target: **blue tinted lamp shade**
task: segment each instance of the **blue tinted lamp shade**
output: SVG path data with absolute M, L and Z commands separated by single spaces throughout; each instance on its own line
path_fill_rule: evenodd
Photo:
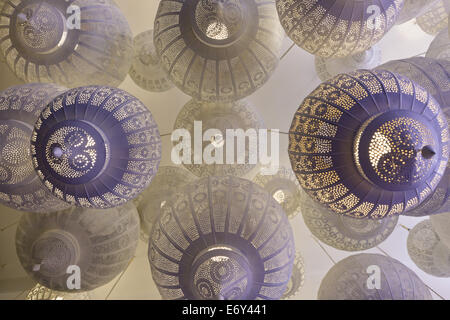
M 34 124 L 42 111 L 51 100 L 68 89 L 52 84 L 29 84 L 10 88 L 0 92 L 0 203 L 16 210 L 38 212 L 49 212 L 67 208 L 69 205 L 53 196 L 42 183 L 33 167 L 30 151 L 30 143 Z
M 134 58 L 129 73 L 133 81 L 140 87 L 145 90 L 152 92 L 162 92 L 171 89 L 173 86 L 172 82 L 168 79 L 167 73 L 162 69 L 160 60 L 157 55 L 153 42 L 153 30 L 149 30 L 141 33 L 136 36 L 133 41 L 134 49 Z
M 16 234 L 16 248 L 20 263 L 27 273 L 40 284 L 50 289 L 65 292 L 89 291 L 106 284 L 112 280 L 125 269 L 130 260 L 134 255 L 139 240 L 139 217 L 136 209 L 132 202 L 120 207 L 103 210 L 80 208 L 74 208 L 49 214 L 45 213 L 40 215 L 25 213 L 20 220 Z M 80 273 L 80 289 L 72 288 L 67 284 L 73 283 L 67 279 L 75 271 L 67 272 L 69 266 L 78 266 Z
M 401 24 L 413 19 L 422 14 L 426 12 L 431 6 L 440 1 L 441 0 L 404 0 L 404 4 L 399 16 L 395 24 Z
M 400 74 L 412 80 L 427 90 L 436 100 L 440 105 L 448 120 L 450 116 L 450 88 L 449 83 L 450 65 L 450 61 L 431 59 L 433 58 L 415 57 L 413 58 L 390 61 L 378 67 L 377 69 L 383 69 Z M 450 170 L 445 170 L 444 176 L 441 180 L 433 193 L 416 208 L 407 212 L 406 215 L 411 216 L 424 216 L 441 212 L 445 212 L 448 208 L 447 200 L 450 193 Z
M 432 300 L 432 297 L 427 287 L 415 273 L 397 260 L 378 254 L 357 254 L 344 259 L 339 262 L 330 269 L 322 281 L 319 289 L 318 300 Z M 379 268 L 381 277 L 379 288 L 369 288 L 368 283 L 376 285 L 368 279 L 375 268 Z M 368 267 L 372 270 L 370 274 L 368 272 Z
M 445 116 L 436 100 L 420 86 L 403 76 L 386 71 L 375 71 L 362 70 L 347 74 L 342 74 L 318 86 L 303 102 L 294 117 L 289 134 L 289 153 L 292 167 L 301 185 L 312 198 L 325 205 L 334 212 L 355 217 L 367 217 L 378 218 L 404 213 L 414 208 L 426 199 L 434 190 L 443 176 L 448 160 L 448 141 L 449 137 L 447 121 Z
M 117 86 L 124 80 L 130 68 L 133 52 L 131 31 L 125 18 L 113 0 L 17 0 L 5 2 L 0 15 L 0 55 L 4 56 L 9 66 L 19 78 L 27 82 L 50 82 L 60 84 L 69 87 L 75 87 L 94 84 Z
M 295 248 L 292 230 L 287 218 L 280 205 L 264 190 L 248 180 L 230 176 L 204 178 L 188 185 L 184 189 L 173 196 L 173 201 L 162 208 L 162 213 L 154 226 L 149 243 L 149 258 L 153 278 L 163 299 L 236 300 L 271 299 L 280 299 L 286 290 L 291 274 L 295 256 Z
M 361 251 L 373 248 L 382 243 L 393 233 L 398 221 L 398 216 L 386 217 L 383 219 L 358 219 L 334 213 L 307 196 L 306 196 L 301 206 L 301 210 L 304 222 L 313 235 L 326 244 L 339 250 L 350 251 Z
M 278 64 L 282 46 L 283 32 L 278 20 L 274 0 L 263 1 L 257 0 L 212 1 L 196 0 L 182 0 L 178 1 L 162 0 L 159 5 L 154 26 L 154 43 L 163 67 L 168 73 L 170 78 L 177 87 L 187 94 L 198 100 L 228 102 L 243 98 L 251 94 L 266 83 Z
M 417 224 L 414 228 L 409 231 L 407 242 L 408 253 L 412 261 L 422 270 L 427 273 L 436 277 L 441 277 L 446 278 L 450 277 L 450 249 L 445 246 L 440 240 L 433 228 L 430 220 L 426 220 Z
M 138 196 L 149 184 L 156 173 L 161 157 L 161 140 L 157 125 L 147 107 L 135 97 L 120 89 L 100 86 L 89 86 L 70 90 L 54 99 L 41 114 L 34 128 L 31 151 L 35 168 L 39 176 L 47 187 L 55 195 L 69 203 L 81 207 L 108 208 L 120 205 Z
M 280 21 L 287 34 L 298 46 L 315 55 L 326 57 L 343 57 L 360 53 L 367 50 L 379 41 L 391 28 L 398 17 L 403 4 L 403 0 L 362 0 L 358 1 L 350 0 L 276 0 L 277 7 Z M 373 18 L 374 14 L 377 18 Z

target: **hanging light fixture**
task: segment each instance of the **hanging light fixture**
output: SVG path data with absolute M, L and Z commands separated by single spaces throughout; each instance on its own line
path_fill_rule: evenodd
M 410 20 L 415 18 L 420 15 L 424 13 L 434 4 L 441 0 L 404 0 L 404 4 L 399 16 L 396 22 L 396 24 L 402 24 Z
M 429 47 L 425 56 L 428 58 L 440 59 L 443 60 L 450 61 L 450 40 L 449 31 L 448 27 L 439 32 L 439 33 L 431 43 Z
M 161 67 L 160 61 L 156 53 L 156 50 L 153 43 L 153 38 L 154 34 L 152 29 L 139 34 L 134 38 L 133 42 L 135 55 L 129 72 L 131 78 L 138 86 L 145 90 L 152 92 L 162 92 L 171 89 L 173 86 L 166 73 Z
M 26 300 L 91 300 L 89 293 L 85 292 L 70 293 L 66 292 L 59 292 L 45 287 L 39 284 L 37 284 L 27 293 Z
M 377 69 L 386 70 L 400 74 L 406 77 L 420 85 L 433 95 L 433 96 L 440 105 L 446 115 L 447 121 L 450 115 L 450 86 L 448 81 L 450 72 L 450 61 L 437 60 L 429 58 L 419 57 L 413 57 L 413 58 L 391 61 L 378 67 Z M 434 191 L 417 207 L 405 213 L 405 215 L 412 216 L 424 216 L 441 212 L 446 211 L 446 203 L 450 193 L 450 170 L 446 168 L 444 175 Z
M 395 259 L 378 254 L 358 254 L 343 259 L 330 269 L 321 283 L 318 295 L 318 300 L 432 300 L 432 297 L 427 287 L 415 273 L 404 265 Z M 379 269 L 381 278 L 378 287 L 374 284 L 373 288 L 369 287 L 370 281 L 370 275 L 374 273 L 375 268 Z
M 16 234 L 16 248 L 20 263 L 27 273 L 41 285 L 53 290 L 64 292 L 89 291 L 106 284 L 112 280 L 125 269 L 130 260 L 134 255 L 138 243 L 139 225 L 139 218 L 136 208 L 131 202 L 123 206 L 106 210 L 99 210 L 73 207 L 67 210 L 53 213 L 46 213 L 38 215 L 30 213 L 25 213 L 20 220 Z
M 100 86 L 88 86 L 70 90 L 55 98 L 41 114 L 37 122 L 33 133 L 31 150 L 35 169 L 47 188 L 60 199 L 77 206 L 99 208 L 109 208 L 123 204 L 139 195 L 149 184 L 156 173 L 161 157 L 161 140 L 157 125 L 147 107 L 135 97 L 120 89 Z
M 38 118 L 40 113 L 53 98 L 68 89 L 51 84 L 29 84 L 10 88 L 0 93 L 0 203 L 17 210 L 37 212 L 48 212 L 67 208 L 69 205 L 53 196 L 41 182 L 33 167 L 30 151 L 30 144 L 32 133 L 32 127 Z
M 449 22 L 448 18 L 450 11 L 450 0 L 439 0 L 431 6 L 431 8 L 427 12 L 420 16 L 416 18 L 417 23 L 422 30 L 427 33 L 431 35 L 437 35 L 439 32 L 447 27 Z
M 373 248 L 385 241 L 393 233 L 398 221 L 398 216 L 387 217 L 377 220 L 365 218 L 366 219 L 355 219 L 355 218 L 337 214 L 320 205 L 307 196 L 301 204 L 301 210 L 304 222 L 313 235 L 326 244 L 339 250 L 350 251 L 361 251 Z
M 282 297 L 285 300 L 293 298 L 298 294 L 300 290 L 303 286 L 305 281 L 305 266 L 304 261 L 300 253 L 298 251 L 295 258 L 291 277 L 286 290 Z
M 305 197 L 305 196 L 295 175 L 290 168 L 281 167 L 275 175 L 266 175 L 259 173 L 252 181 L 257 184 L 270 193 L 277 202 L 283 207 L 284 211 L 290 219 L 294 218 L 300 211 L 300 206 Z
M 283 37 L 282 29 L 278 21 L 274 0 L 261 2 L 256 0 L 215 1 L 193 0 L 167 1 L 163 0 L 159 6 L 154 27 L 154 41 L 157 52 L 161 59 L 162 65 L 175 85 L 187 94 L 198 100 L 209 101 L 232 101 L 246 97 L 263 85 L 268 79 L 278 64 Z
M 176 194 L 168 205 L 162 207 L 162 213 L 152 231 L 149 247 L 149 258 L 153 278 L 163 299 L 195 299 L 199 300 L 218 299 L 233 300 L 280 299 L 286 290 L 290 278 L 295 256 L 295 248 L 292 230 L 287 218 L 280 205 L 264 190 L 250 181 L 231 176 L 204 178 L 186 186 L 183 191 Z
M 297 0 L 276 0 L 279 18 L 287 34 L 298 46 L 315 55 L 327 58 L 332 57 L 344 57 L 366 51 L 379 41 L 391 28 L 398 17 L 403 4 L 403 0 L 385 0 L 381 1 L 365 0 L 360 1 L 348 0 L 311 0 L 307 1 Z
M 125 18 L 113 0 L 62 1 L 58 0 L 6 1 L 0 13 L 0 55 L 5 56 L 7 63 L 19 78 L 27 82 L 51 82 L 70 87 L 75 87 L 94 84 L 117 86 L 125 79 L 130 67 L 133 52 L 131 31 Z
M 436 277 L 441 277 L 445 278 L 450 277 L 450 249 L 445 246 L 440 240 L 438 236 L 433 229 L 430 220 L 426 220 L 419 223 L 412 229 L 410 231 L 408 235 L 407 244 L 408 253 L 412 261 L 422 270 L 427 273 Z
M 239 163 L 238 144 L 240 142 L 233 138 L 233 145 L 229 148 L 234 150 L 234 154 L 233 161 L 227 161 L 227 130 L 234 130 L 241 129 L 245 132 L 248 130 L 257 130 L 265 127 L 264 121 L 258 113 L 247 101 L 243 100 L 227 103 L 211 103 L 191 100 L 182 108 L 177 117 L 174 126 L 174 130 L 188 130 L 191 140 L 187 142 L 191 147 L 191 155 L 188 161 L 183 161 L 183 165 L 191 172 L 198 177 L 202 177 L 218 175 L 230 175 L 242 177 L 256 167 L 257 163 L 251 163 L 250 154 L 254 155 L 258 152 L 250 148 L 254 147 L 249 143 L 245 143 L 245 154 L 243 163 Z M 213 148 L 210 153 L 217 158 L 216 163 L 208 164 L 205 160 L 203 156 L 210 148 Z M 196 136 L 200 135 L 197 140 L 203 141 L 201 148 L 196 145 Z M 217 131 L 209 137 L 204 137 L 211 129 Z M 178 141 L 174 141 L 175 146 L 181 143 Z M 199 127 L 195 128 L 196 122 Z
M 148 188 L 141 193 L 139 203 L 136 205 L 141 219 L 141 240 L 148 242 L 151 231 L 156 220 L 161 212 L 161 207 L 167 204 L 171 197 L 178 189 L 182 188 L 187 184 L 194 181 L 194 176 L 188 171 L 183 168 L 170 166 L 163 166 L 158 168 L 158 171 Z
M 317 74 L 320 80 L 326 81 L 341 73 L 345 73 L 354 71 L 360 69 L 371 69 L 376 67 L 381 63 L 382 57 L 381 49 L 376 45 L 366 50 L 366 51 L 342 58 L 324 58 L 319 56 L 315 56 L 315 66 Z
M 447 211 L 446 213 L 442 213 L 430 216 L 430 220 L 432 224 L 432 227 L 439 237 L 441 241 L 446 247 L 450 248 L 450 213 Z
M 448 142 L 449 136 L 446 118 L 435 99 L 422 88 L 407 78 L 387 71 L 375 71 L 362 70 L 349 74 L 342 74 L 320 85 L 305 99 L 295 115 L 290 129 L 289 140 L 289 153 L 292 167 L 301 185 L 312 198 L 325 205 L 334 212 L 354 217 L 380 218 L 409 211 L 426 199 L 436 187 L 442 177 L 448 161 Z

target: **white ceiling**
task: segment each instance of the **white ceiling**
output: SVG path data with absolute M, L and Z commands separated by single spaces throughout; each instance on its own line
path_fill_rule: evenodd
M 295 46 L 284 58 L 269 82 L 248 99 L 261 114 L 269 128 L 277 128 L 284 132 L 288 131 L 294 113 L 302 101 L 320 82 L 314 71 L 314 56 Z M 299 215 L 292 222 L 297 248 L 303 255 L 306 265 L 306 283 L 295 299 L 316 299 L 321 280 L 333 265 L 332 259 L 338 261 L 351 254 L 337 250 L 323 244 L 326 253 L 312 237 Z M 30 284 L 16 257 L 14 245 L 15 227 L 21 213 L 0 206 L 0 299 L 11 299 L 24 297 L 24 291 Z M 92 292 L 91 297 L 101 299 L 161 299 L 152 280 L 148 262 L 146 244 L 140 242 L 136 255 L 124 274 L 107 285 Z M 128 76 L 125 82 L 120 87 L 139 98 L 149 107 L 159 126 L 161 134 L 170 133 L 178 112 L 190 98 L 175 88 L 163 93 L 149 93 L 137 87 Z M 422 31 L 413 20 L 391 30 L 380 43 L 383 54 L 383 62 L 424 54 L 433 38 Z M 450 299 L 450 279 L 435 278 L 426 274 L 416 267 L 409 257 L 406 248 L 407 231 L 400 224 L 410 228 L 424 219 L 401 217 L 398 226 L 389 239 L 376 248 L 367 251 L 373 253 L 386 253 L 402 262 L 414 271 L 430 287 L 445 299 Z M 116 0 L 126 16 L 135 35 L 152 28 L 158 4 L 158 0 Z M 0 91 L 17 83 L 0 65 Z M 281 135 L 280 165 L 290 166 L 287 154 L 287 135 Z M 166 135 L 163 139 L 163 154 L 162 165 L 171 165 L 169 156 L 171 148 L 170 137 Z M 283 46 L 286 51 L 292 42 L 287 37 Z

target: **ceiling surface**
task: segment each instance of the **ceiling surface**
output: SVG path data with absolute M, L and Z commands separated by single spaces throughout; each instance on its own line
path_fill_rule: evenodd
M 248 99 L 261 114 L 269 128 L 280 129 L 281 132 L 288 132 L 294 113 L 302 101 L 320 82 L 315 72 L 314 56 L 295 46 L 286 53 L 293 42 L 286 37 L 284 41 L 284 55 L 277 69 L 269 81 Z M 334 263 L 352 254 L 348 252 L 340 251 L 319 242 L 314 238 L 304 224 L 302 217 L 299 215 L 291 221 L 295 235 L 296 249 L 301 252 L 305 262 L 305 285 L 293 299 L 316 299 L 321 280 Z M 22 299 L 33 284 L 20 265 L 16 256 L 14 242 L 16 226 L 21 214 L 0 205 L 0 299 Z M 152 279 L 147 254 L 147 245 L 140 241 L 136 254 L 126 270 L 110 283 L 89 293 L 92 299 L 161 299 Z M 377 247 L 366 252 L 388 255 L 399 260 L 413 270 L 432 291 L 434 299 L 450 299 L 450 279 L 435 278 L 418 269 L 408 256 L 406 244 L 408 232 L 404 227 L 411 228 L 426 218 L 413 218 L 402 216 L 394 232 L 387 240 Z M 150 93 L 136 86 L 128 76 L 120 87 L 139 98 L 152 112 L 162 135 L 171 133 L 177 113 L 190 98 L 175 88 L 163 93 Z M 422 31 L 414 20 L 392 28 L 379 44 L 383 55 L 383 63 L 394 59 L 407 58 L 424 54 L 433 38 Z M 158 4 L 158 0 L 116 0 L 128 20 L 134 35 L 152 28 Z M 11 73 L 1 63 L 0 76 L 0 91 L 19 83 Z M 280 161 L 282 166 L 290 166 L 287 152 L 288 136 L 282 133 L 280 147 Z M 163 156 L 161 165 L 171 165 L 170 156 L 171 146 L 170 135 L 163 136 Z

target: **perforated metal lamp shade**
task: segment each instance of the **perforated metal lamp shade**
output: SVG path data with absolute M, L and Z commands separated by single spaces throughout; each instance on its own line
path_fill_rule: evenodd
M 426 199 L 436 187 L 443 175 L 448 161 L 448 127 L 446 118 L 435 99 L 422 88 L 405 77 L 385 71 L 362 70 L 349 74 L 342 74 L 320 85 L 305 99 L 295 115 L 290 129 L 289 140 L 289 154 L 293 170 L 302 186 L 312 198 L 325 205 L 334 212 L 355 217 L 380 218 L 409 211 Z
M 187 184 L 195 180 L 196 177 L 182 167 L 166 166 L 161 166 L 148 188 L 143 191 L 138 197 L 139 201 L 137 207 L 141 220 L 141 239 L 148 242 L 152 228 L 161 211 L 161 207 L 165 205 L 170 201 L 172 196 L 178 189 L 182 188 Z
M 137 35 L 133 41 L 134 51 L 134 55 L 131 67 L 129 72 L 130 76 L 135 83 L 143 89 L 152 92 L 161 92 L 169 90 L 173 87 L 173 83 L 169 80 L 166 72 L 162 69 L 160 60 L 157 55 L 155 47 L 153 43 L 153 37 L 154 35 L 153 30 L 148 30 Z
M 342 58 L 324 58 L 319 56 L 315 56 L 315 64 L 316 72 L 320 80 L 324 81 L 328 80 L 341 73 L 345 73 L 354 71 L 358 69 L 371 69 L 377 66 L 381 63 L 382 57 L 382 53 L 380 48 L 376 45 L 366 50 L 366 51 Z
M 450 212 L 445 212 L 447 213 L 442 213 L 430 216 L 430 220 L 432 224 L 434 230 L 437 234 L 439 237 L 441 241 L 446 247 L 450 248 Z
M 434 231 L 430 220 L 426 220 L 419 223 L 412 229 L 410 231 L 408 235 L 407 244 L 408 253 L 412 261 L 422 270 L 427 273 L 436 277 L 450 277 L 450 249 L 445 246 L 440 240 L 438 235 Z
M 26 300 L 90 300 L 91 298 L 88 292 L 82 292 L 72 293 L 55 291 L 45 287 L 39 284 L 34 287 L 27 293 Z
M 285 300 L 293 298 L 299 293 L 305 282 L 305 264 L 303 258 L 299 252 L 297 252 L 294 262 L 291 278 L 290 279 L 286 290 L 282 297 Z
M 301 209 L 304 222 L 313 235 L 326 244 L 339 250 L 350 251 L 361 251 L 373 248 L 382 243 L 393 233 L 398 221 L 398 216 L 388 217 L 377 220 L 367 218 L 363 219 L 357 219 L 343 215 L 337 214 L 320 205 L 307 195 L 302 202 Z
M 256 109 L 246 100 L 240 100 L 235 102 L 225 103 L 200 102 L 192 99 L 184 106 L 177 116 L 174 126 L 174 130 L 181 129 L 189 131 L 191 142 L 191 157 L 187 161 L 183 161 L 183 166 L 196 176 L 201 177 L 220 175 L 230 175 L 242 177 L 258 166 L 250 161 L 250 155 L 258 151 L 251 148 L 249 143 L 245 143 L 245 150 L 244 161 L 238 160 L 242 154 L 238 154 L 238 141 L 234 140 L 234 155 L 232 163 L 227 162 L 227 130 L 243 129 L 245 133 L 248 130 L 257 130 L 265 127 L 264 121 Z M 203 138 L 205 134 L 209 129 L 215 129 L 221 131 L 215 135 L 210 137 L 209 141 L 203 141 L 202 150 L 194 149 L 195 145 L 195 121 L 201 121 L 202 130 L 201 134 Z M 203 157 L 212 146 L 213 150 L 207 155 L 214 155 L 219 154 L 222 150 L 222 156 L 216 163 L 208 164 Z M 200 163 L 196 162 L 196 155 L 200 155 L 203 159 Z M 175 145 L 180 145 L 181 140 L 172 142 Z M 178 152 L 180 156 L 183 156 L 182 152 Z
M 229 176 L 204 178 L 186 186 L 183 191 L 173 196 L 173 202 L 162 208 L 162 213 L 153 229 L 149 246 L 149 258 L 153 278 L 163 299 L 223 299 L 227 300 L 275 299 L 281 298 L 285 291 L 290 278 L 295 256 L 295 249 L 292 231 L 287 218 L 280 205 L 263 189 L 247 180 Z
M 291 168 L 280 167 L 275 175 L 266 175 L 259 173 L 254 177 L 253 182 L 257 184 L 271 194 L 278 203 L 283 207 L 284 211 L 290 219 L 294 218 L 300 211 L 301 204 L 305 197 L 305 193 L 303 192 L 297 179 Z
M 450 61 L 450 40 L 448 27 L 439 32 L 439 33 L 431 43 L 429 47 L 425 56 L 428 58 L 440 59 L 443 60 Z
M 71 204 L 82 207 L 107 208 L 121 205 L 139 195 L 149 184 L 156 173 L 161 157 L 161 139 L 157 125 L 147 107 L 135 97 L 120 89 L 100 86 L 89 86 L 70 90 L 54 99 L 40 115 L 33 131 L 31 151 L 35 168 L 39 176 L 47 187 L 59 198 Z
M 447 27 L 449 22 L 448 17 L 450 10 L 450 0 L 439 0 L 431 6 L 427 12 L 420 16 L 416 18 L 417 23 L 422 30 L 427 33 L 431 35 L 437 35 L 439 32 Z
M 404 4 L 402 10 L 401 8 L 400 14 L 396 22 L 396 24 L 401 24 L 406 22 L 424 13 L 434 4 L 441 0 L 404 0 Z
M 65 292 L 89 291 L 106 284 L 112 280 L 123 270 L 134 255 L 138 243 L 139 233 L 139 217 L 134 204 L 129 203 L 124 206 L 103 210 L 98 210 L 82 208 L 72 208 L 61 212 L 39 214 L 25 213 L 20 220 L 16 234 L 16 248 L 20 263 L 27 273 L 40 284 L 50 289 Z M 75 273 L 71 268 L 67 274 L 68 266 L 78 266 L 80 271 L 80 290 L 72 288 L 67 285 L 74 283 L 68 278 Z
M 154 26 L 154 41 L 157 52 L 161 59 L 163 68 L 168 72 L 170 78 L 179 89 L 198 100 L 209 101 L 232 101 L 246 97 L 263 85 L 268 79 L 278 64 L 283 37 L 282 29 L 278 21 L 274 1 L 250 0 L 215 1 L 189 0 L 173 1 L 162 0 L 159 5 Z
M 289 37 L 299 46 L 312 54 L 324 57 L 344 57 L 365 51 L 379 41 L 390 29 L 394 24 L 402 8 L 403 0 L 364 0 L 360 1 L 346 0 L 276 0 L 278 12 L 281 23 Z M 374 9 L 374 5 L 380 10 L 378 17 L 375 21 L 370 13 Z
M 320 287 L 318 295 L 318 300 L 432 300 L 432 297 L 428 289 L 415 273 L 397 260 L 378 254 L 358 254 L 343 259 L 330 269 L 322 281 Z M 369 276 L 374 273 L 373 268 L 370 274 L 368 272 L 368 267 L 379 267 L 381 277 L 379 289 L 368 289 Z
M 67 208 L 69 205 L 53 196 L 41 182 L 33 167 L 30 151 L 30 144 L 33 127 L 41 112 L 52 99 L 68 89 L 51 84 L 29 84 L 10 88 L 0 92 L 0 203 L 9 207 L 19 210 L 37 212 L 49 212 Z
M 70 87 L 75 87 L 92 84 L 118 86 L 125 78 L 129 70 L 133 53 L 131 31 L 125 18 L 113 0 L 19 0 L 5 2 L 0 15 L 0 55 L 4 55 L 8 64 L 19 78 L 27 82 L 51 82 Z M 78 6 L 80 13 L 79 17 L 73 16 L 67 12 L 77 15 L 77 11 L 69 10 L 69 6 Z M 76 23 L 78 18 L 80 25 Z
M 378 67 L 377 69 L 395 72 L 407 77 L 423 87 L 433 96 L 440 105 L 446 115 L 448 121 L 450 114 L 450 87 L 449 83 L 450 65 L 450 61 L 438 60 L 421 57 L 390 61 Z M 447 204 L 447 200 L 450 194 L 450 171 L 447 167 L 443 177 L 432 194 L 416 208 L 404 213 L 409 216 L 424 216 L 445 211 L 450 204 Z

